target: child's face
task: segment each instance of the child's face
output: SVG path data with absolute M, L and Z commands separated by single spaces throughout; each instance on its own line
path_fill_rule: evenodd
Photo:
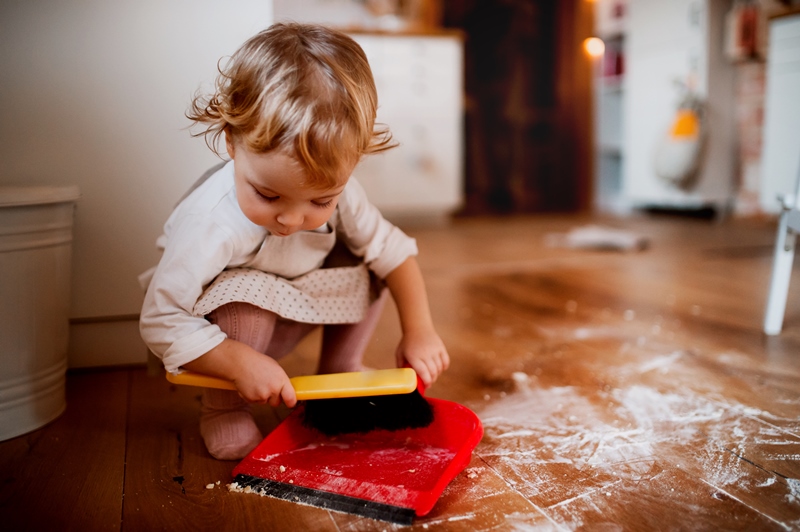
M 326 223 L 334 212 L 344 185 L 326 189 L 297 185 L 306 181 L 306 172 L 296 160 L 279 152 L 255 153 L 240 144 L 233 145 L 228 143 L 228 153 L 234 161 L 234 175 L 237 199 L 241 210 L 250 221 L 269 230 L 271 234 L 278 236 L 288 236 L 298 231 L 315 229 Z

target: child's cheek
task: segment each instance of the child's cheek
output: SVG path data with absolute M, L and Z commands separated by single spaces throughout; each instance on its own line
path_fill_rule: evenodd
M 251 200 L 244 202 L 239 202 L 243 212 L 248 219 L 255 224 L 260 226 L 264 226 L 268 224 L 270 220 L 270 210 L 268 206 L 256 201 Z

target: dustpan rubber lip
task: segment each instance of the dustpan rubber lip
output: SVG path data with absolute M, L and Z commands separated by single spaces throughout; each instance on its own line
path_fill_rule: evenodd
M 305 487 L 239 473 L 235 476 L 234 481 L 241 487 L 249 486 L 255 493 L 292 502 L 309 505 L 329 510 L 358 515 L 364 517 L 404 525 L 411 525 L 416 514 L 414 509 L 391 505 Z

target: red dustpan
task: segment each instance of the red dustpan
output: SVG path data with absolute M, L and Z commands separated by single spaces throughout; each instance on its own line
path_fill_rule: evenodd
M 296 409 L 234 469 L 234 490 L 242 490 L 324 508 L 402 524 L 411 524 L 415 515 L 422 516 L 430 511 L 447 485 L 469 463 L 472 452 L 482 438 L 483 430 L 479 419 L 472 411 L 459 404 L 447 400 L 428 399 L 434 411 L 434 421 L 429 427 L 394 431 L 374 430 L 364 434 L 348 434 L 329 437 L 302 424 L 302 407 Z

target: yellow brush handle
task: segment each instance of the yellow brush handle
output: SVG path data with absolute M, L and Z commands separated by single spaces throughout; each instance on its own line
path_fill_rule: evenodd
M 393 369 L 320 375 L 300 376 L 289 379 L 296 392 L 298 400 L 321 399 L 401 394 L 413 392 L 417 386 L 417 379 L 415 371 L 410 368 Z M 236 390 L 233 383 L 223 379 L 186 371 L 177 375 L 167 372 L 167 380 L 175 384 L 224 389 Z

